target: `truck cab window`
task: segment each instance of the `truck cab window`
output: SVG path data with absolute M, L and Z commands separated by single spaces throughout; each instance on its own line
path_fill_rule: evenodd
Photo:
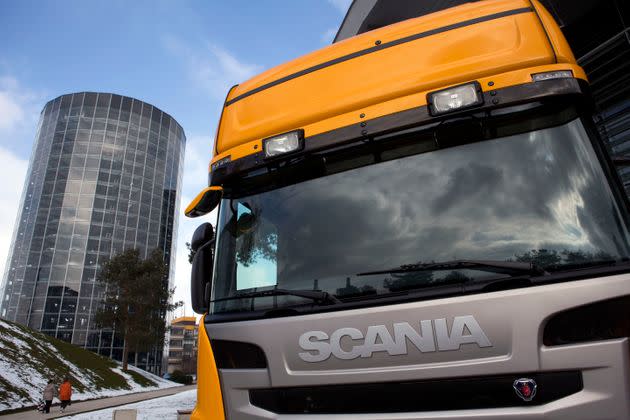
M 277 282 L 277 228 L 261 215 L 261 209 L 244 202 L 237 202 L 236 207 L 236 239 L 235 243 L 236 251 L 236 289 L 241 290 L 271 286 L 275 286 Z

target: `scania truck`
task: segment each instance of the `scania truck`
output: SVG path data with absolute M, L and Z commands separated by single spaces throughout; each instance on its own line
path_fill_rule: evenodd
M 218 125 L 207 186 L 185 210 L 191 218 L 216 213 L 216 221 L 202 223 L 193 235 L 192 300 L 195 311 L 203 315 L 199 331 L 197 419 L 521 419 L 630 419 L 630 259 L 629 204 L 605 147 L 593 125 L 588 81 L 554 19 L 537 0 L 485 0 L 442 7 L 433 13 L 367 31 L 267 71 L 229 90 Z

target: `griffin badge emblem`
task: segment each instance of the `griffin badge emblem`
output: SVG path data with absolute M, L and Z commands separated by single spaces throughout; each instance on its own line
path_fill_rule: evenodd
M 532 401 L 536 394 L 537 390 L 537 385 L 534 379 L 527 378 L 521 378 L 514 381 L 513 386 L 516 393 L 522 400 L 527 401 Z

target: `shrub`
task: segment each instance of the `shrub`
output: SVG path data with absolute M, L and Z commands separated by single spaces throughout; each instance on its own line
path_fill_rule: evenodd
M 174 370 L 170 375 L 170 380 L 179 383 L 186 385 L 188 385 L 192 384 L 193 380 L 192 376 L 186 374 L 179 370 Z

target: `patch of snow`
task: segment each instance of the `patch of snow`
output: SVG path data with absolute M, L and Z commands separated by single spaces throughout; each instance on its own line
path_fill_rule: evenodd
M 18 338 L 18 335 L 23 336 L 25 335 L 23 331 L 15 326 L 6 323 L 2 323 L 3 327 L 13 332 L 13 336 L 10 338 L 10 342 L 22 350 L 26 350 L 31 349 L 31 345 L 22 339 Z
M 140 392 L 145 390 L 148 388 L 143 387 L 139 384 L 134 381 L 132 376 L 122 370 L 122 366 L 120 367 L 111 369 L 112 371 L 121 376 L 122 376 L 131 387 L 131 389 L 127 391 L 127 393 L 131 393 Z M 151 387 L 154 388 L 156 387 Z
M 62 420 L 111 420 L 115 410 L 128 409 L 137 409 L 137 420 L 150 420 L 154 419 L 177 420 L 177 410 L 192 410 L 196 402 L 196 390 L 189 390 L 173 395 L 121 406 L 71 416 L 63 417 Z
M 32 394 L 31 390 L 36 389 L 43 389 L 48 381 L 43 377 L 41 373 L 29 366 L 13 360 L 8 360 L 0 353 L 0 375 L 4 381 L 8 382 L 14 387 L 19 389 L 26 390 L 30 397 Z M 13 401 L 0 401 L 0 412 L 5 409 L 17 408 L 26 405 L 32 405 L 33 399 L 26 398 L 15 394 Z M 41 396 L 41 392 L 37 392 L 38 396 Z
M 157 384 L 157 386 L 146 386 L 144 387 L 134 381 L 132 376 L 122 370 L 122 365 L 119 364 L 119 367 L 110 369 L 115 373 L 123 377 L 126 381 L 130 389 L 111 389 L 93 390 L 85 392 L 73 392 L 72 399 L 78 401 L 99 398 L 112 397 L 130 394 L 180 386 L 184 386 L 181 384 L 166 380 L 129 364 L 128 369 L 138 373 Z
M 153 382 L 157 383 L 159 389 L 164 388 L 169 388 L 183 385 L 163 378 L 154 374 L 143 370 L 132 365 L 128 365 L 128 369 L 133 371 L 142 375 Z M 142 388 L 143 391 L 147 390 L 147 388 Z
M 74 391 L 71 399 L 75 401 L 115 396 L 179 386 L 180 384 L 169 381 L 130 365 L 128 368 L 152 381 L 157 385 L 144 387 L 134 381 L 132 376 L 123 372 L 120 366 L 110 369 L 115 373 L 122 376 L 126 381 L 128 389 L 114 388 L 116 389 L 100 388 L 97 384 L 98 376 L 88 369 L 83 369 L 67 360 L 57 347 L 47 341 L 30 336 L 27 330 L 23 330 L 7 322 L 0 320 L 0 373 L 0 379 L 10 385 L 7 397 L 0 400 L 0 413 L 5 410 L 30 406 L 37 404 L 41 399 L 43 390 L 49 379 L 60 380 L 51 368 L 50 364 L 63 364 L 77 381 L 85 388 L 82 392 Z M 47 359 L 38 359 L 37 355 L 46 354 Z

